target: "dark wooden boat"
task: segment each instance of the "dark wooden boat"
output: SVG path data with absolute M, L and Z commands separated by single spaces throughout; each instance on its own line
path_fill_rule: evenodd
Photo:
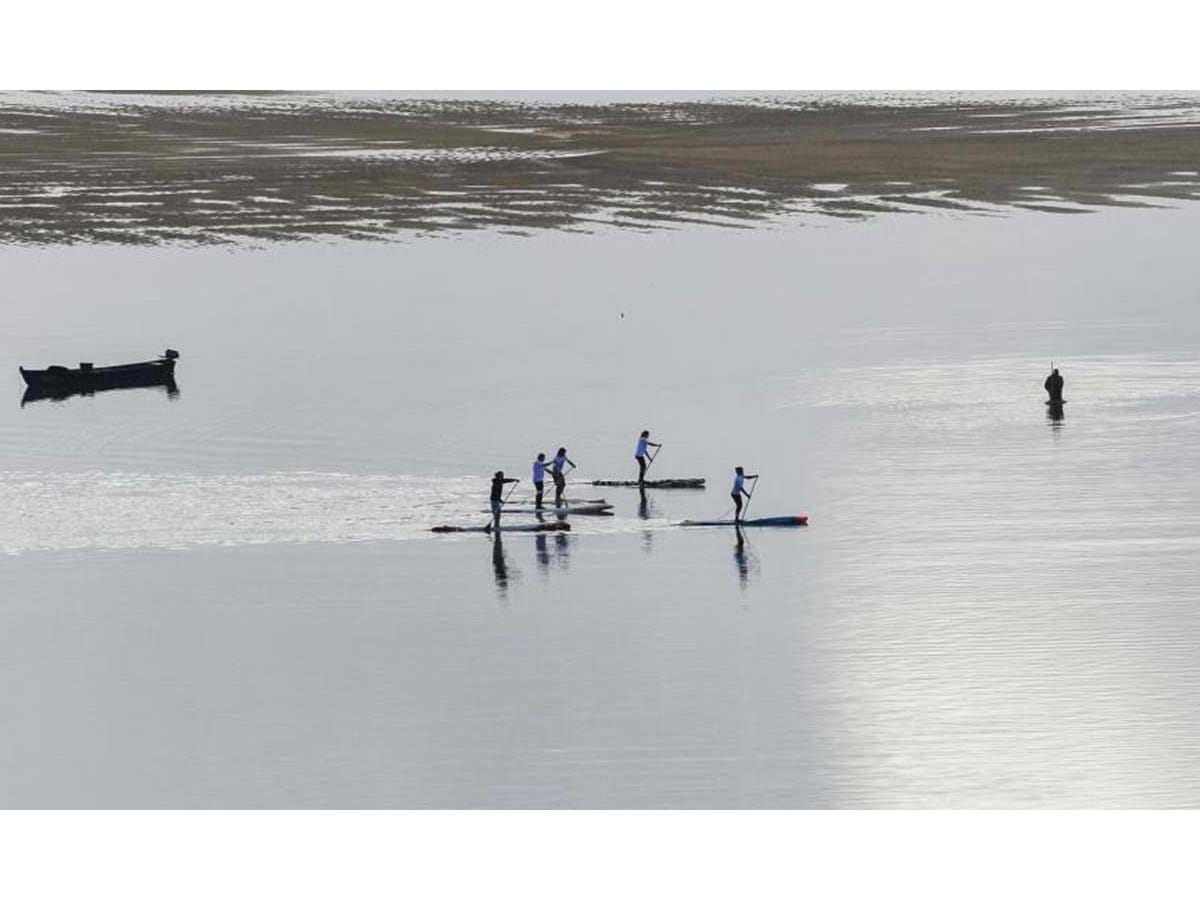
M 96 367 L 89 363 L 82 363 L 74 370 L 61 366 L 52 366 L 43 370 L 19 368 L 27 387 L 21 402 L 23 406 L 27 403 L 48 399 L 60 400 L 77 395 L 87 395 L 108 390 L 134 388 L 163 387 L 172 399 L 179 393 L 174 377 L 175 364 L 180 355 L 177 351 L 168 348 L 161 358 L 151 361 L 108 367 Z
M 48 395 L 59 393 L 71 394 L 116 388 L 165 385 L 173 381 L 175 365 L 179 352 L 168 349 L 162 357 L 150 361 L 106 367 L 96 367 L 90 363 L 81 363 L 79 367 L 74 369 L 61 366 L 52 366 L 41 370 L 20 368 L 20 372 L 29 389 Z

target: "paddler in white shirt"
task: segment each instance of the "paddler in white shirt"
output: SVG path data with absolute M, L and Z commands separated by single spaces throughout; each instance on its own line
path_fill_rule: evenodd
M 543 509 L 543 497 L 545 474 L 547 465 L 545 453 L 539 453 L 532 465 L 532 479 L 535 490 L 535 509 Z
M 555 456 L 552 465 L 552 475 L 555 486 L 555 507 L 562 506 L 562 495 L 565 489 L 565 465 L 570 465 L 572 469 L 576 468 L 576 464 L 568 458 L 566 448 L 560 447 Z
M 744 483 L 746 479 L 757 479 L 758 475 L 746 475 L 742 466 L 735 467 L 735 477 L 731 491 L 731 496 L 735 504 L 735 522 L 741 522 L 741 512 L 743 507 L 742 496 L 749 498 L 751 495 L 745 489 Z
M 660 448 L 661 444 L 656 443 L 649 441 L 650 434 L 649 430 L 643 430 L 637 442 L 635 453 L 635 458 L 639 467 L 638 485 L 644 484 L 646 472 L 649 464 L 647 457 L 649 447 Z

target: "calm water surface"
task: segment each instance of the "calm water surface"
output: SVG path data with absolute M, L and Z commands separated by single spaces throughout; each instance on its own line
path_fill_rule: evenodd
M 509 237 L 489 233 L 379 245 L 339 243 L 248 250 L 97 247 L 0 250 L 7 291 L 0 363 L 13 380 L 0 419 L 0 712 L 9 728 L 0 750 L 0 804 L 7 806 L 529 807 L 1194 806 L 1200 802 L 1200 361 L 1194 245 L 1200 210 L 1187 207 L 1080 215 L 914 216 L 749 229 Z M 499 466 L 526 479 L 532 454 L 566 444 L 583 479 L 632 476 L 634 437 L 646 426 L 665 446 L 655 474 L 709 478 L 708 491 L 652 494 L 572 487 L 617 504 L 612 520 L 580 520 L 570 535 L 432 536 L 431 524 L 482 522 L 487 475 Z M 181 349 L 178 398 L 144 389 L 21 406 L 17 366 L 149 358 L 167 345 Z M 809 529 L 750 533 L 742 546 L 728 530 L 680 531 L 673 521 L 725 514 L 733 465 L 761 473 L 757 514 L 809 513 Z M 1066 376 L 1066 417 L 1048 419 L 1040 385 L 1053 359 Z

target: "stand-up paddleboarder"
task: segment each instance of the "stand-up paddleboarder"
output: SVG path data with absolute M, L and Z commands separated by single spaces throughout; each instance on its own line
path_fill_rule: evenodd
M 1061 405 L 1063 402 L 1063 392 L 1064 380 L 1060 373 L 1058 368 L 1053 368 L 1051 373 L 1046 379 L 1043 386 L 1049 395 L 1049 403 L 1052 405 Z
M 490 506 L 493 518 L 491 527 L 495 530 L 499 529 L 502 507 L 504 503 L 503 492 L 504 485 L 510 483 L 515 485 L 520 479 L 505 477 L 503 471 L 496 471 L 491 482 L 490 501 Z
M 635 453 L 635 458 L 638 464 L 639 468 L 638 482 L 639 486 L 644 484 L 646 474 L 649 464 L 653 457 L 648 458 L 648 447 L 661 448 L 661 444 L 655 443 L 649 440 L 650 433 L 649 430 L 643 430 L 637 442 Z
M 752 495 L 745 490 L 744 483 L 746 479 L 757 479 L 759 475 L 746 475 L 742 466 L 735 467 L 735 477 L 731 491 L 731 496 L 735 505 L 735 521 L 741 521 L 741 514 L 743 506 L 742 500 L 742 496 L 748 498 Z
M 545 453 L 538 453 L 536 458 L 532 465 L 532 479 L 535 491 L 535 509 L 543 509 L 543 502 L 544 482 L 547 465 Z
M 572 469 L 576 468 L 576 464 L 568 458 L 566 448 L 560 446 L 553 460 L 552 467 L 552 475 L 555 486 L 555 507 L 562 506 L 562 496 L 565 489 L 565 466 L 570 465 Z

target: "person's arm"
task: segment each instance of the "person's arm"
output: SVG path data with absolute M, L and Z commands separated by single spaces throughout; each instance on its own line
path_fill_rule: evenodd
M 577 467 L 575 463 L 571 460 L 568 458 L 566 458 L 566 462 L 570 465 L 572 469 Z
M 503 478 L 504 483 L 515 483 L 521 480 L 518 478 Z
M 657 448 L 661 448 L 662 444 L 660 443 L 648 442 L 648 446 Z

